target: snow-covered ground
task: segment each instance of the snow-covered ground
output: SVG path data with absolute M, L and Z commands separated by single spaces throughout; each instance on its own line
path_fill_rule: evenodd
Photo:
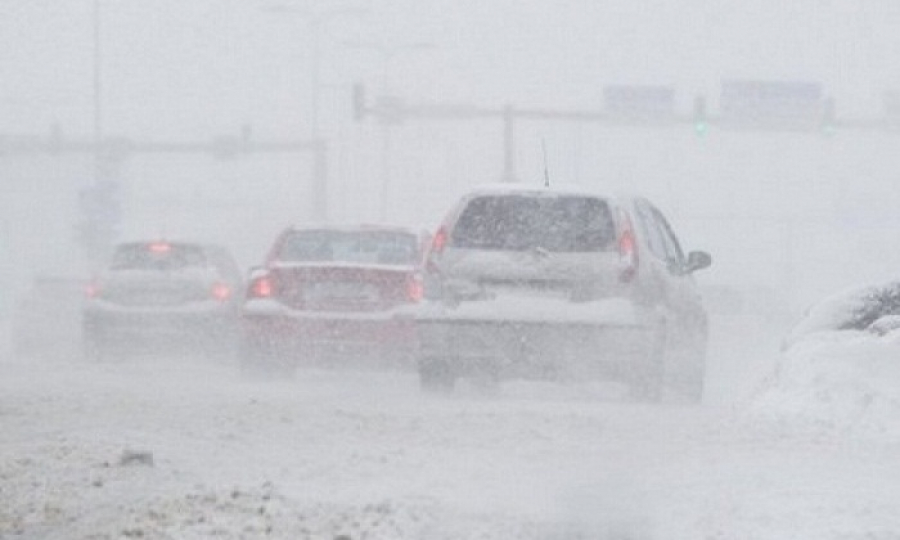
M 812 336 L 790 348 L 775 372 L 760 385 L 759 392 L 752 401 L 752 409 L 755 413 L 776 419 L 786 418 L 794 422 L 880 441 L 900 442 L 900 335 L 880 336 L 858 331 L 843 331 Z
M 825 379 L 795 362 L 840 364 L 853 342 L 830 348 L 799 348 L 778 356 L 779 331 L 759 318 L 714 319 L 707 405 L 700 407 L 672 404 L 653 406 L 621 401 L 615 387 L 509 383 L 496 396 L 465 389 L 450 397 L 422 396 L 412 374 L 353 371 L 300 372 L 294 381 L 241 381 L 234 367 L 191 358 L 134 358 L 118 364 L 89 364 L 70 358 L 27 360 L 5 351 L 0 366 L 0 539 L 221 538 L 477 539 L 653 538 L 658 539 L 900 539 L 900 448 L 895 437 L 882 437 L 877 430 L 833 429 L 846 423 L 811 422 L 797 411 L 798 403 L 810 403 L 809 393 L 858 375 L 856 367 L 824 372 Z M 890 342 L 869 340 L 861 372 L 875 371 L 871 390 L 891 397 L 900 380 Z M 845 403 L 839 399 L 816 414 L 844 422 Z M 895 414 L 894 407 L 879 407 L 880 414 Z

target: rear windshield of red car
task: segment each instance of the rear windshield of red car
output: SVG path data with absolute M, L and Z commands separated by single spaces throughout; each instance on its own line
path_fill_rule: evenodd
M 615 227 L 612 213 L 606 201 L 594 197 L 565 196 L 490 195 L 471 199 L 461 214 L 451 233 L 450 246 L 469 249 L 520 251 L 539 248 L 554 252 L 580 252 L 603 251 L 613 249 L 615 241 Z
M 119 246 L 115 251 L 112 258 L 111 266 L 112 270 L 141 270 L 174 271 L 185 270 L 191 268 L 206 268 L 208 262 L 201 247 L 184 244 L 174 244 L 162 242 L 154 242 L 152 243 L 138 243 Z
M 388 231 L 351 231 L 314 230 L 310 231 L 294 231 L 285 237 L 277 259 L 286 262 L 334 262 L 389 265 L 409 265 L 417 262 L 418 244 L 416 236 L 408 233 Z

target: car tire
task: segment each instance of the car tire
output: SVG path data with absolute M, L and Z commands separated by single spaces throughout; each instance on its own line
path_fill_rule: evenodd
M 668 333 L 664 324 L 658 330 L 655 337 L 638 368 L 631 373 L 629 388 L 632 398 L 638 401 L 650 403 L 657 403 L 662 401 L 666 382 L 666 364 L 668 353 Z
M 702 371 L 696 374 L 693 374 L 691 378 L 687 380 L 681 389 L 681 393 L 689 403 L 696 404 L 702 404 L 705 386 L 704 377 Z
M 469 380 L 475 389 L 484 394 L 496 394 L 500 392 L 501 382 L 501 369 L 498 362 L 494 359 L 484 359 L 472 368 Z
M 694 336 L 687 342 L 682 344 L 678 353 L 679 359 L 678 372 L 679 376 L 670 383 L 673 391 L 681 396 L 690 403 L 695 404 L 702 403 L 705 387 L 706 341 L 705 335 L 701 336 Z
M 420 387 L 423 391 L 436 393 L 441 392 L 451 392 L 455 386 L 457 375 L 454 370 L 450 359 L 445 357 L 424 357 L 419 359 L 418 368 Z

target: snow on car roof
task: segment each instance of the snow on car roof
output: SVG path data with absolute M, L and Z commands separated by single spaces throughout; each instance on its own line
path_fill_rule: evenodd
M 606 191 L 593 187 L 586 187 L 578 184 L 564 183 L 553 184 L 549 187 L 539 184 L 515 183 L 485 183 L 470 189 L 463 198 L 481 195 L 526 194 L 539 194 L 578 196 L 587 196 L 600 198 L 610 201 L 617 201 L 622 202 L 640 198 L 640 195 L 619 191 Z
M 587 195 L 607 198 L 611 198 L 609 194 L 595 189 L 589 188 L 575 184 L 554 184 L 549 187 L 537 184 L 513 183 L 488 183 L 477 186 L 469 191 L 469 194 L 539 194 L 562 195 Z
M 186 238 L 167 238 L 163 237 L 157 238 L 150 238 L 143 237 L 125 240 L 116 243 L 114 247 L 129 247 L 156 244 L 165 244 L 173 246 L 190 246 L 204 249 L 215 248 L 225 248 L 222 244 L 207 241 L 197 240 Z
M 296 268 L 318 268 L 333 269 L 337 268 L 348 269 L 367 269 L 378 268 L 384 270 L 402 271 L 407 272 L 415 268 L 415 263 L 403 264 L 390 264 L 373 262 L 351 261 L 284 261 L 276 260 L 271 263 L 270 267 L 275 268 L 283 268 L 287 269 Z
M 317 231 L 326 230 L 330 231 L 351 232 L 376 231 L 406 233 L 416 236 L 421 233 L 412 227 L 407 226 L 388 224 L 347 223 L 329 224 L 310 224 L 292 225 L 288 228 L 293 231 Z

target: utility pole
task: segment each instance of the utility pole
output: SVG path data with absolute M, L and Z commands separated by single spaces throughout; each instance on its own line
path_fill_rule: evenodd
M 103 136 L 101 102 L 102 85 L 101 71 L 102 67 L 101 40 L 101 11 L 100 0 L 93 0 L 93 134 L 95 146 L 99 148 Z M 99 182 L 99 153 L 95 157 L 95 172 L 94 183 Z
M 117 233 L 118 208 L 108 212 L 98 212 L 93 201 L 105 200 L 110 207 L 118 204 L 118 186 L 113 180 L 113 155 L 103 151 L 103 140 L 104 136 L 102 102 L 103 95 L 102 80 L 103 51 L 102 46 L 102 19 L 101 0 L 93 0 L 92 10 L 93 50 L 92 60 L 93 71 L 93 175 L 90 188 L 80 192 L 83 220 L 79 225 L 88 263 L 92 265 L 99 264 L 111 249 Z M 62 133 L 55 126 L 52 137 L 57 148 L 62 148 Z

